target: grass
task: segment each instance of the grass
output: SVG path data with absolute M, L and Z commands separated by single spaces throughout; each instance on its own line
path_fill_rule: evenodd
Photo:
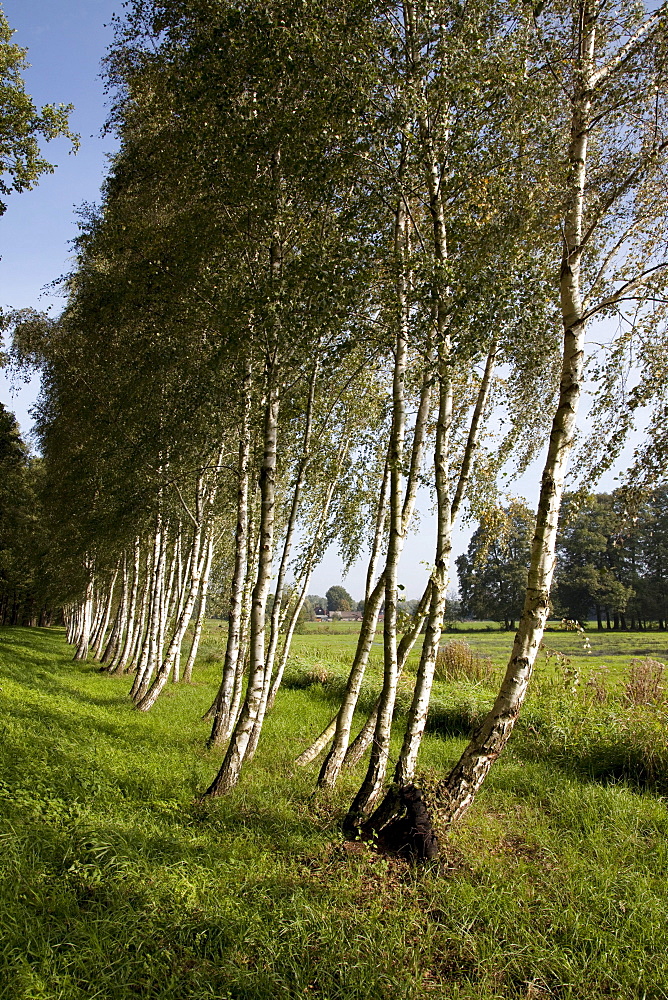
M 508 749 L 491 773 L 470 814 L 448 839 L 440 864 L 417 869 L 341 840 L 338 824 L 362 773 L 347 774 L 334 793 L 312 798 L 315 768 L 293 773 L 292 760 L 329 719 L 354 635 L 300 635 L 288 676 L 252 766 L 232 796 L 201 806 L 196 799 L 217 769 L 221 753 L 203 749 L 208 726 L 199 719 L 214 695 L 224 632 L 209 625 L 192 687 L 172 686 L 148 715 L 135 712 L 127 701 L 128 679 L 101 676 L 92 664 L 75 664 L 59 630 L 0 630 L 0 881 L 0 999 L 5 1000 L 256 1000 L 311 997 L 320 1000 L 446 1000 L 668 998 L 668 818 L 664 798 L 668 791 L 665 704 L 630 708 L 623 703 L 623 674 L 629 660 L 647 650 L 660 660 L 663 635 L 605 636 L 606 656 L 580 654 L 573 634 L 548 637 L 587 672 L 595 659 L 609 663 L 609 698 L 598 705 L 554 657 L 538 665 L 537 684 Z M 471 725 L 493 698 L 492 688 L 469 682 L 439 682 L 420 764 L 430 774 L 439 775 L 458 757 Z M 466 639 L 500 667 L 508 650 L 508 636 L 483 633 Z M 318 663 L 326 674 L 299 682 Z M 409 678 L 400 695 L 405 708 Z

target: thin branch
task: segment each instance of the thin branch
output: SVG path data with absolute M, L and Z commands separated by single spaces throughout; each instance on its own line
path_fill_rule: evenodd
M 175 490 L 178 496 L 182 506 L 187 515 L 190 519 L 195 527 L 199 526 L 197 520 L 186 503 L 184 498 L 178 485 L 176 481 L 173 481 L 171 484 Z
M 581 251 L 591 238 L 604 215 L 613 206 L 615 202 L 631 188 L 638 179 L 648 168 L 651 162 L 655 162 L 659 155 L 668 148 L 668 140 L 664 140 L 660 145 L 653 150 L 651 156 L 645 159 L 618 184 L 605 200 L 598 210 L 595 217 L 589 225 L 578 246 L 574 248 L 571 254 Z
M 654 274 L 659 271 L 668 267 L 668 261 L 664 261 L 643 272 L 635 278 L 621 286 L 617 292 L 603 300 L 585 313 L 582 317 L 580 322 L 584 324 L 594 315 L 604 309 L 626 298 L 629 298 L 629 293 L 632 292 L 643 284 Z
M 631 56 L 650 30 L 654 28 L 664 13 L 668 12 L 668 2 L 664 2 L 637 30 L 631 37 L 610 60 L 591 76 L 590 80 L 592 88 L 596 88 L 625 63 Z
M 455 520 L 469 481 L 473 457 L 478 443 L 480 422 L 488 397 L 499 344 L 494 340 L 489 350 L 482 380 L 479 389 L 475 407 L 472 417 L 468 436 L 456 489 L 450 512 L 451 523 Z
M 620 237 L 618 241 L 613 245 L 604 258 L 598 271 L 590 287 L 589 292 L 585 295 L 584 300 L 585 307 L 586 309 L 593 293 L 599 283 L 603 278 L 610 264 L 621 248 L 633 232 L 641 228 L 646 222 L 645 218 L 634 221 L 624 232 Z

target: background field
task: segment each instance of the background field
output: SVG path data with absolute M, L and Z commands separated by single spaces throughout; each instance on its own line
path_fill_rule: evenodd
M 338 825 L 363 772 L 347 774 L 332 795 L 312 797 L 317 766 L 295 771 L 292 761 L 333 714 L 355 636 L 330 632 L 299 635 L 289 672 L 252 767 L 231 797 L 201 806 L 196 799 L 216 771 L 221 753 L 203 749 L 208 727 L 200 718 L 212 699 L 220 669 L 225 630 L 209 622 L 193 686 L 171 687 L 148 716 L 135 712 L 127 699 L 128 679 L 102 676 L 93 664 L 75 664 L 59 630 L 4 629 L 0 632 L 1 778 L 0 998 L 11 1000 L 83 1000 L 137 997 L 174 1000 L 316 997 L 325 1000 L 389 998 L 668 998 L 668 891 L 666 887 L 668 763 L 665 702 L 634 706 L 625 700 L 626 673 L 632 656 L 666 657 L 665 634 L 591 634 L 592 654 L 585 653 L 578 635 L 550 632 L 545 642 L 567 660 L 541 653 L 532 694 L 507 749 L 465 821 L 449 837 L 439 864 L 418 868 L 342 841 Z M 421 765 L 428 775 L 439 776 L 456 759 L 474 722 L 493 700 L 493 683 L 438 681 Z M 511 643 L 507 634 L 480 631 L 462 636 L 500 671 Z M 379 660 L 361 698 L 364 709 L 377 692 Z M 396 741 L 409 695 L 408 677 L 402 681 Z M 587 681 L 604 674 L 605 699 Z

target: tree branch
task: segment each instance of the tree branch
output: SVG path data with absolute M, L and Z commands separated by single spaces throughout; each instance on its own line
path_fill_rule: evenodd
M 664 2 L 637 30 L 631 37 L 610 60 L 591 76 L 590 80 L 592 88 L 596 88 L 618 69 L 631 56 L 650 30 L 654 28 L 664 13 L 668 12 L 668 2 Z
M 593 316 L 602 310 L 624 299 L 629 297 L 629 293 L 639 287 L 654 274 L 659 271 L 668 267 L 668 261 L 664 261 L 645 271 L 632 280 L 627 282 L 619 288 L 617 292 L 598 303 L 597 305 L 587 311 L 581 318 L 580 323 L 584 324 Z

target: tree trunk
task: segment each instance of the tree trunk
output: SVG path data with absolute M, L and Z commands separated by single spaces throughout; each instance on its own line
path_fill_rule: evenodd
M 211 533 L 206 546 L 206 552 L 199 594 L 199 606 L 189 656 L 184 669 L 183 679 L 185 683 L 191 683 L 193 669 L 198 650 L 204 620 L 206 613 L 207 595 L 214 548 L 213 531 Z
M 409 308 L 408 303 L 408 277 L 405 260 L 406 236 L 406 205 L 400 195 L 396 216 L 395 235 L 395 255 L 398 269 L 397 284 L 398 323 L 396 340 L 392 398 L 392 421 L 389 458 L 390 474 L 390 509 L 388 545 L 384 576 L 385 600 L 383 641 L 384 653 L 384 674 L 378 716 L 367 774 L 353 804 L 352 811 L 356 813 L 366 811 L 380 793 L 385 776 L 389 752 L 391 729 L 398 679 L 397 644 L 397 601 L 398 567 L 404 540 L 402 469 L 404 459 L 405 417 L 405 378 L 406 374 Z
M 80 621 L 80 630 L 77 642 L 77 647 L 73 659 L 76 661 L 85 661 L 88 656 L 89 645 L 93 611 L 93 598 L 95 583 L 93 572 L 93 561 L 87 558 L 86 562 L 86 566 L 88 574 L 85 594 Z
M 407 659 L 418 637 L 431 602 L 433 581 L 431 575 L 415 612 L 413 624 L 400 641 L 397 654 L 399 676 L 401 676 Z M 372 740 L 377 722 L 380 700 L 380 694 L 366 722 L 358 735 L 346 751 L 343 766 L 349 768 L 355 766 L 361 759 Z
M 227 641 L 220 689 L 215 703 L 213 723 L 208 745 L 218 745 L 228 730 L 232 697 L 238 662 L 244 591 L 248 569 L 247 541 L 249 522 L 248 498 L 249 492 L 249 468 L 251 437 L 250 425 L 252 372 L 250 362 L 246 361 L 244 369 L 239 447 L 237 474 L 237 522 L 235 534 L 235 552 L 230 594 Z
M 111 612 L 115 587 L 120 565 L 120 559 L 117 564 L 112 578 L 110 582 L 103 614 L 97 631 L 92 641 L 92 650 L 94 658 L 100 659 L 106 633 L 108 628 Z
M 203 561 L 200 556 L 202 533 L 204 476 L 200 475 L 197 482 L 196 493 L 196 510 L 189 564 L 189 592 L 168 649 L 153 682 L 149 689 L 148 684 L 142 684 L 138 690 L 137 707 L 140 711 L 148 711 L 154 704 L 168 679 L 174 662 L 192 615 L 192 611 L 199 591 Z
M 270 368 L 268 374 L 268 386 L 264 420 L 264 453 L 260 478 L 261 504 L 258 569 L 252 600 L 250 623 L 250 674 L 245 700 L 233 733 L 221 768 L 204 795 L 213 797 L 225 794 L 236 785 L 262 697 L 265 659 L 265 616 L 274 550 L 274 524 L 275 514 L 278 416 L 280 399 L 276 383 L 277 373 Z
M 138 658 L 136 675 L 131 691 L 131 696 L 135 701 L 139 701 L 148 687 L 152 665 L 151 658 L 159 625 L 159 607 L 161 558 L 164 551 L 163 541 L 162 518 L 159 512 L 156 518 L 156 526 L 153 542 L 153 552 L 152 559 L 147 559 L 147 565 L 145 625 L 145 630 Z
M 129 600 L 125 638 L 119 657 L 114 668 L 114 672 L 123 672 L 129 662 L 135 638 L 135 621 L 140 574 L 141 546 L 140 538 L 136 536 L 134 546 L 133 576 Z
M 122 586 L 121 595 L 111 634 L 101 657 L 101 662 L 108 664 L 106 668 L 109 673 L 113 672 L 118 662 L 127 624 L 127 618 L 129 594 L 128 589 L 128 571 L 126 553 L 124 552 L 122 558 Z

